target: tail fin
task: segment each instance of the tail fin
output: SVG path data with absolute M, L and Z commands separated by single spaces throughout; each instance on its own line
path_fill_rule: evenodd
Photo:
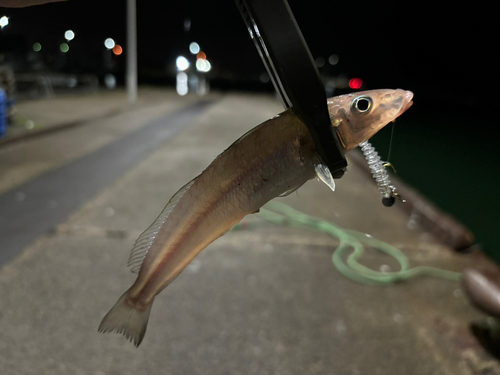
M 126 302 L 128 291 L 123 294 L 117 302 L 105 316 L 100 325 L 98 331 L 101 332 L 115 332 L 123 334 L 128 339 L 134 343 L 138 347 L 142 341 L 145 334 L 152 304 L 142 311 L 141 311 L 129 306 Z

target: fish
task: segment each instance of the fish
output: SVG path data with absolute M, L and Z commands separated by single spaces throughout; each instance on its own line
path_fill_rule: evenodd
M 155 297 L 176 278 L 201 251 L 236 225 L 247 215 L 258 212 L 261 207 L 275 197 L 288 195 L 316 176 L 334 191 L 335 185 L 332 175 L 315 150 L 314 143 L 306 126 L 294 113 L 292 109 L 288 109 L 247 132 L 224 151 L 200 174 L 175 193 L 157 219 L 137 238 L 128 262 L 134 272 L 138 272 L 137 279 L 104 317 L 98 329 L 101 332 L 114 332 L 121 333 L 138 347 L 144 338 L 150 313 Z M 400 89 L 379 89 L 341 95 L 327 99 L 328 110 L 333 131 L 337 134 L 343 152 L 347 153 L 363 141 L 368 139 L 407 110 L 412 105 L 413 92 Z

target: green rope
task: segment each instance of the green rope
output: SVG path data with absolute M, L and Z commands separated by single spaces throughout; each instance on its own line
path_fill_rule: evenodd
M 350 230 L 346 230 L 324 220 L 310 216 L 279 202 L 271 201 L 260 210 L 259 217 L 267 221 L 280 225 L 288 225 L 329 234 L 341 242 L 332 255 L 332 262 L 339 272 L 348 278 L 354 281 L 367 284 L 387 284 L 405 280 L 418 276 L 426 275 L 454 281 L 459 281 L 461 277 L 459 273 L 426 266 L 410 267 L 408 259 L 400 250 L 384 242 L 362 233 Z M 381 251 L 395 258 L 400 265 L 400 271 L 384 273 L 373 270 L 357 262 L 363 255 L 365 245 Z M 350 249 L 354 249 L 347 257 L 346 262 L 344 262 L 345 253 Z M 240 223 L 236 228 L 243 227 Z

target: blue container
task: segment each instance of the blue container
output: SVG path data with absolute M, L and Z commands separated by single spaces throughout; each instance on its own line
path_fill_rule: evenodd
M 4 90 L 0 88 L 0 138 L 4 136 L 6 134 L 7 130 L 7 97 Z

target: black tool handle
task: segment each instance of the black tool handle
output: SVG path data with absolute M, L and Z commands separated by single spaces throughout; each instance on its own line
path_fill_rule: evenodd
M 286 0 L 235 0 L 235 1 L 278 94 L 286 108 L 291 108 L 294 112 L 307 126 L 313 139 L 318 153 L 331 172 L 334 178 L 340 178 L 344 174 L 347 163 L 341 146 L 336 134 L 331 125 L 327 107 L 325 90 L 310 52 Z

